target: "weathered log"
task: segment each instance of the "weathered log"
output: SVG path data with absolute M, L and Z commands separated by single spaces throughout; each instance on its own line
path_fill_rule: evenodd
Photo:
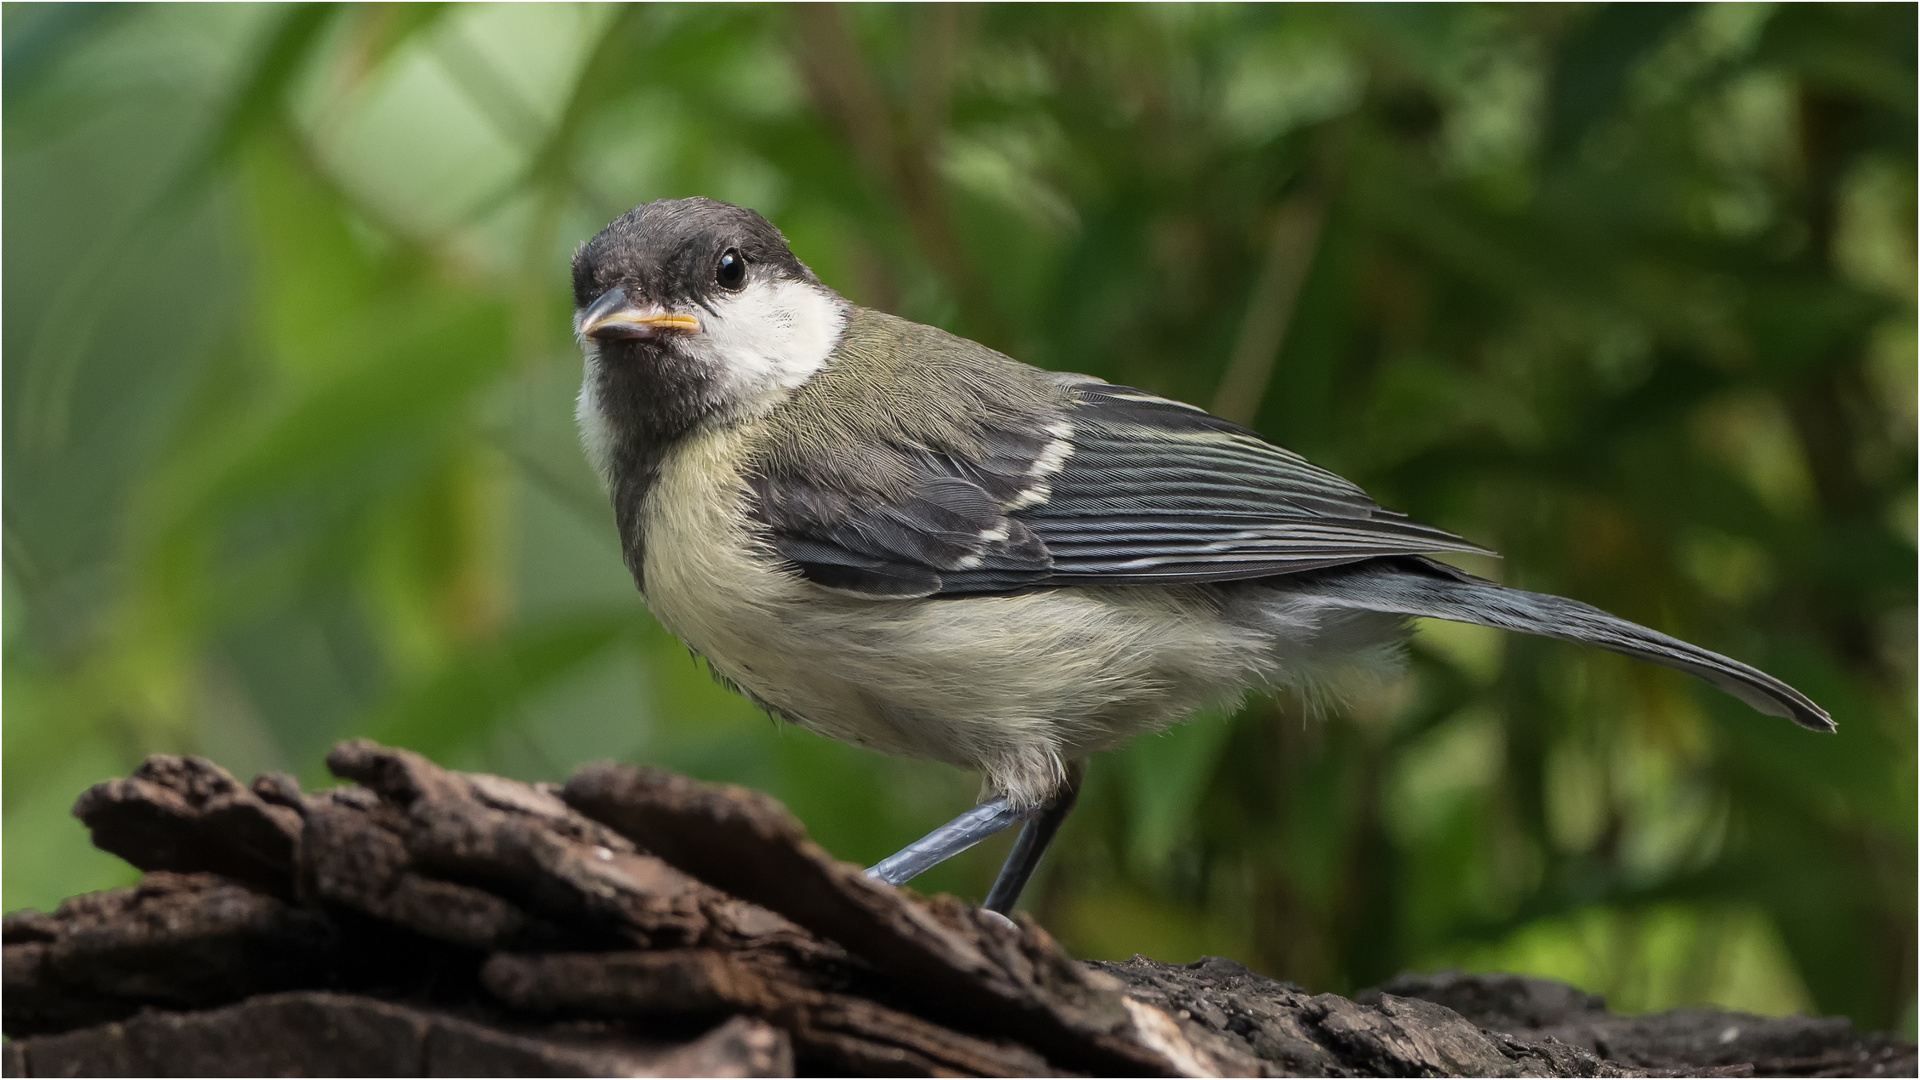
M 562 788 L 445 771 L 417 755 L 357 741 L 335 748 L 329 767 L 358 784 L 307 794 L 282 775 L 244 786 L 204 758 L 153 757 L 131 779 L 96 785 L 75 806 L 99 845 L 150 872 L 141 886 L 71 899 L 53 913 L 19 912 L 5 919 L 5 1074 L 774 1075 L 791 1071 L 877 1075 L 1914 1075 L 1915 1048 L 1889 1036 L 1859 1035 L 1842 1019 L 1767 1019 L 1707 1010 L 1617 1018 L 1597 999 L 1556 983 L 1502 976 L 1407 976 L 1351 1000 L 1267 979 L 1229 961 L 1076 963 L 1030 918 L 1009 921 L 956 901 L 876 884 L 815 846 L 785 808 L 762 794 L 619 765 L 586 768 Z
M 496 1023 L 477 1023 L 448 1013 L 364 997 L 311 991 L 260 996 L 217 1009 L 185 1013 L 145 1012 L 123 1022 L 23 1040 L 9 1046 L 7 1075 L 35 1076 L 612 1076 L 779 1076 L 792 1074 L 792 1058 L 784 1033 L 760 1021 L 740 1016 L 684 1043 L 666 1043 L 580 1026 L 522 1033 Z

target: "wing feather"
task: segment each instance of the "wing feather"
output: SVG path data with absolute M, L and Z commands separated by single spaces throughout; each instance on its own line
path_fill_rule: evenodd
M 1446 532 L 1383 509 L 1352 483 L 1201 409 L 1121 386 L 1088 380 L 1066 383 L 1071 397 L 1058 414 L 1007 420 L 991 430 L 975 453 L 938 452 L 920 445 L 875 446 L 875 452 L 906 455 L 917 478 L 906 495 L 877 500 L 837 492 L 830 483 L 763 470 L 754 476 L 756 514 L 768 525 L 776 552 L 818 585 L 876 598 L 993 593 L 1059 586 L 1228 581 L 1295 573 L 1379 557 L 1482 549 Z

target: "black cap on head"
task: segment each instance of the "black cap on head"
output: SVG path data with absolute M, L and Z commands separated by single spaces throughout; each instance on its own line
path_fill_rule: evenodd
M 725 290 L 726 274 L 735 268 L 721 266 L 729 251 L 743 259 L 749 279 L 777 278 L 818 283 L 813 273 L 792 254 L 781 232 L 757 212 L 720 201 L 697 198 L 656 200 L 625 213 L 580 248 L 573 261 L 574 306 L 584 308 L 612 288 L 624 288 L 630 297 L 674 309 L 706 304 L 710 297 Z

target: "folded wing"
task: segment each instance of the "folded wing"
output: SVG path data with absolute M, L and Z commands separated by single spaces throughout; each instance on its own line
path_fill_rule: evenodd
M 763 467 L 753 475 L 754 508 L 777 554 L 818 585 L 875 599 L 1016 592 L 1042 587 L 1229 581 L 1294 573 L 1382 556 L 1482 550 L 1457 537 L 1379 507 L 1356 486 L 1243 428 L 1181 403 L 1093 380 L 1074 380 L 1057 411 L 999 423 L 971 454 L 911 445 L 871 447 L 872 452 L 907 455 L 914 479 L 906 491 L 879 500 L 833 483 L 833 476 Z

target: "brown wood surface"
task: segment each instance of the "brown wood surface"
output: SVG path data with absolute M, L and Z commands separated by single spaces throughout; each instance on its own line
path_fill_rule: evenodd
M 1597 999 L 1556 983 L 1506 976 L 1406 976 L 1350 1000 L 1269 980 L 1229 961 L 1078 963 L 1029 918 L 1010 922 L 954 900 L 878 885 L 821 850 L 782 806 L 764 795 L 651 770 L 594 765 L 560 788 L 446 771 L 411 753 L 357 741 L 335 748 L 329 767 L 355 784 L 310 794 L 278 774 L 244 785 L 205 759 L 155 756 L 131 777 L 91 788 L 75 807 L 98 844 L 149 872 L 140 886 L 70 899 L 54 913 L 18 912 L 5 919 L 5 1075 L 906 1075 L 1915 1075 L 1915 1047 L 1835 1019 L 1755 1017 L 1703 1009 L 1618 1018 Z

